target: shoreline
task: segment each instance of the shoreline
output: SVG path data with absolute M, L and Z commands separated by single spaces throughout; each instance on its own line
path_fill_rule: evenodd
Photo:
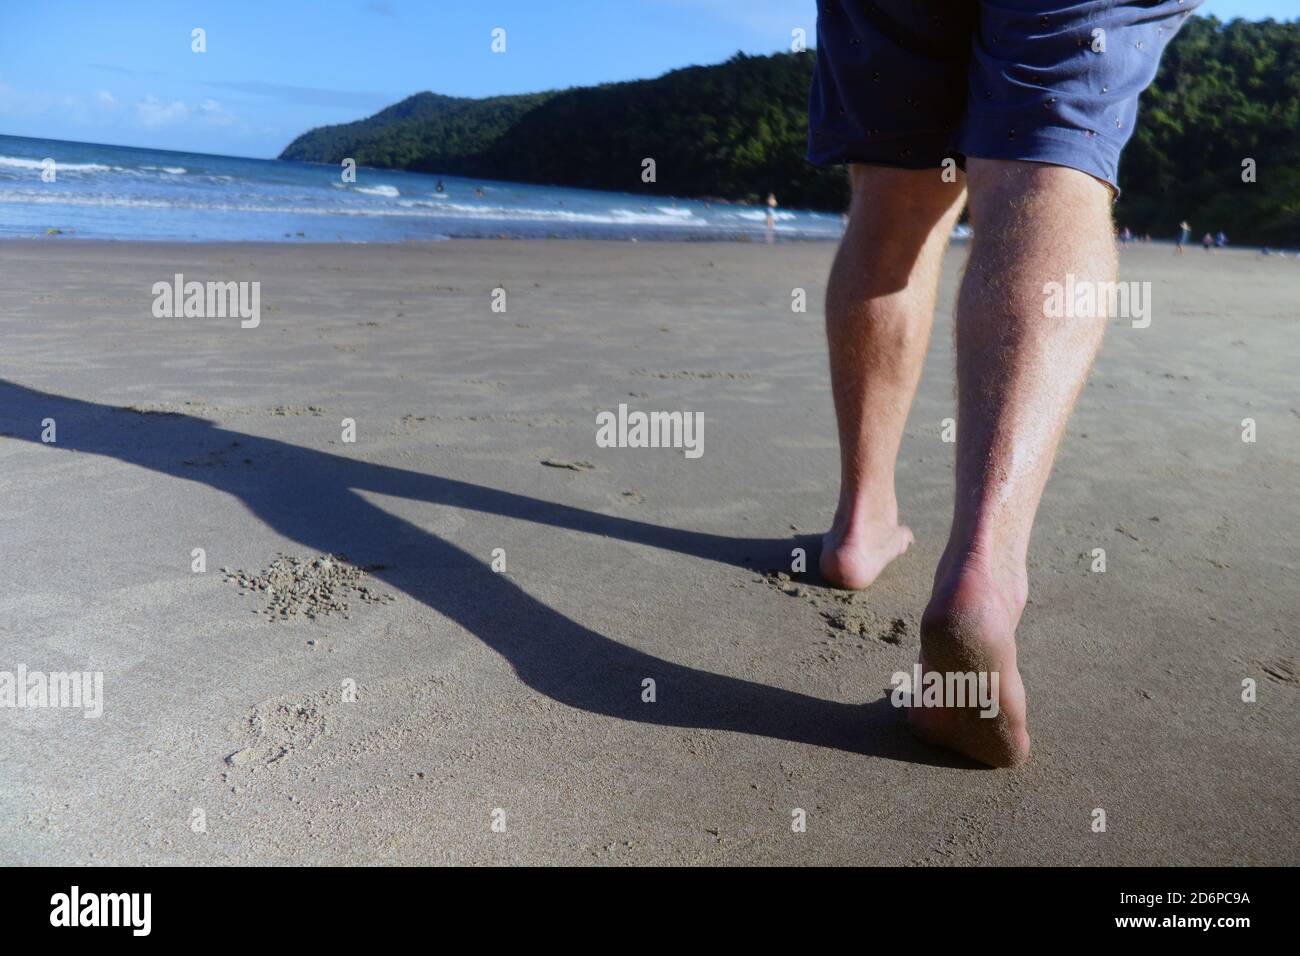
M 739 246 L 777 246 L 838 244 L 839 238 L 800 237 L 779 239 L 774 243 L 744 238 L 735 239 L 666 237 L 595 238 L 588 236 L 450 236 L 436 239 L 426 238 L 396 241 L 382 240 L 341 241 L 336 239 L 326 240 L 253 240 L 243 239 L 221 240 L 204 239 L 190 240 L 85 237 L 64 233 L 59 235 L 41 235 L 0 237 L 0 244 L 50 242 L 100 244 L 128 244 L 193 247 L 211 246 L 218 247 L 240 246 L 279 247 L 346 247 L 367 246 L 395 248 L 424 245 L 436 246 L 449 242 L 524 242 L 593 243 L 613 245 L 630 244 L 661 244 Z M 953 242 L 967 241 L 954 236 Z
M 496 243 L 583 245 L 620 247 L 630 245 L 738 248 L 757 247 L 838 247 L 838 239 L 809 237 L 780 239 L 773 243 L 749 239 L 686 238 L 676 237 L 656 238 L 607 238 L 548 236 L 473 236 L 393 241 L 285 240 L 191 240 L 100 238 L 64 234 L 55 236 L 36 235 L 0 237 L 0 246 L 35 246 L 42 243 L 70 246 L 83 245 L 87 246 L 170 247 L 192 249 L 237 249 L 243 247 L 266 249 L 307 248 L 313 249 L 356 248 L 394 249 L 427 247 L 436 248 L 451 243 L 487 244 Z M 1263 255 L 1263 247 L 1231 245 L 1211 251 L 1210 256 L 1249 257 L 1261 260 L 1300 260 L 1300 249 L 1269 247 L 1269 255 Z M 1121 258 L 1148 250 L 1162 250 L 1173 256 L 1177 245 L 1175 240 L 1154 239 L 1149 243 L 1116 244 Z M 1204 257 L 1208 254 L 1198 244 L 1185 244 L 1187 261 L 1198 261 L 1194 256 Z M 949 249 L 959 249 L 971 242 L 973 237 L 953 235 L 949 241 Z

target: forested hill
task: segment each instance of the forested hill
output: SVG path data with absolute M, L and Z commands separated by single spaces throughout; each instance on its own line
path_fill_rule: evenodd
M 484 153 L 504 136 L 521 118 L 546 102 L 554 94 L 546 93 L 494 97 L 482 99 L 458 98 L 423 92 L 412 96 L 364 120 L 314 129 L 296 138 L 278 158 L 311 162 L 340 163 L 345 156 L 355 159 L 359 166 L 474 174 Z
M 362 121 L 312 130 L 291 143 L 279 158 L 334 163 L 351 156 L 358 164 L 518 181 L 639 192 L 756 200 L 774 191 L 786 206 L 841 209 L 848 197 L 843 170 L 820 170 L 805 162 L 807 93 L 813 66 L 812 53 L 752 57 L 739 54 L 721 65 L 679 69 L 656 79 L 578 88 L 557 92 L 467 101 L 421 93 Z M 655 159 L 657 183 L 642 183 L 642 160 Z
M 1180 220 L 1187 219 L 1197 235 L 1224 229 L 1232 241 L 1300 245 L 1300 19 L 1287 22 L 1235 20 L 1225 25 L 1213 18 L 1192 17 L 1166 51 L 1154 85 L 1143 95 L 1136 133 L 1121 163 L 1122 197 L 1116 211 L 1117 221 L 1154 236 L 1171 236 Z M 1254 182 L 1243 181 L 1243 162 L 1253 160 Z
M 812 72 L 813 53 L 734 57 L 721 65 L 676 70 L 656 79 L 478 100 L 419 93 L 362 121 L 312 130 L 292 142 L 280 158 L 335 164 L 350 156 L 361 165 L 612 190 L 756 201 L 773 191 L 786 206 L 841 210 L 848 200 L 844 171 L 819 169 L 805 161 L 807 91 Z M 1198 232 L 1224 229 L 1233 241 L 1300 244 L 1300 21 L 1222 22 L 1193 16 L 1168 49 L 1154 85 L 1144 96 L 1137 133 L 1123 161 L 1117 220 L 1139 232 L 1168 237 L 1185 217 Z M 642 159 L 655 159 L 657 182 L 642 182 Z M 1242 163 L 1254 159 L 1255 182 L 1242 182 Z

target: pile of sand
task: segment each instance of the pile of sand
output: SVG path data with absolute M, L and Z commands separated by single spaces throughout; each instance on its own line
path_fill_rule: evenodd
M 871 610 L 841 599 L 843 605 L 828 611 L 821 611 L 821 616 L 832 630 L 846 633 L 851 636 L 870 637 L 889 644 L 901 644 L 908 633 L 908 624 L 903 618 L 894 618 L 886 624 Z
M 349 599 L 357 599 L 365 603 L 381 603 L 395 600 L 392 594 L 380 594 L 367 585 L 368 576 L 363 569 L 347 563 L 343 555 L 320 555 L 313 558 L 281 555 L 264 571 L 256 576 L 241 570 L 221 569 L 226 581 L 238 583 L 242 594 L 252 591 L 265 593 L 269 604 L 260 612 L 270 620 L 284 620 L 301 613 L 311 619 L 336 613 L 347 617 L 350 609 Z
M 757 579 L 791 597 L 805 599 L 812 607 L 817 608 L 832 637 L 843 635 L 872 638 L 889 644 L 900 645 L 909 633 L 909 623 L 902 618 L 885 619 L 859 600 L 862 592 L 846 592 L 826 587 L 799 583 L 798 577 L 773 568 Z

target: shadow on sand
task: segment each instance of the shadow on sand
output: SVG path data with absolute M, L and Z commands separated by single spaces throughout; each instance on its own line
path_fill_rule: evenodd
M 71 450 L 108 457 L 232 494 L 270 528 L 314 551 L 345 554 L 355 563 L 376 566 L 373 575 L 461 625 L 508 661 L 528 687 L 568 706 L 624 720 L 673 727 L 732 731 L 911 762 L 958 767 L 973 765 L 916 742 L 886 698 L 858 705 L 825 700 L 775 687 L 680 665 L 628 647 L 581 626 L 537 600 L 472 555 L 363 499 L 362 491 L 517 519 L 621 540 L 754 570 L 784 565 L 795 543 L 817 553 L 812 540 L 735 538 L 676 529 L 593 512 L 447 478 L 379 465 L 221 428 L 203 419 L 181 414 L 140 412 L 59 396 L 0 380 L 0 433 L 39 444 L 42 419 L 57 421 L 57 443 L 46 446 L 52 454 Z M 652 706 L 640 702 L 641 680 L 647 676 L 656 679 L 659 701 Z

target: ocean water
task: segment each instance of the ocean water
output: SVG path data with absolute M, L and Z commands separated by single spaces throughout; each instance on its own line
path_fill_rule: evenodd
M 380 242 L 467 237 L 764 240 L 766 210 L 732 204 L 358 168 L 355 184 L 341 182 L 341 167 L 5 136 L 0 135 L 0 237 L 46 235 L 52 230 L 92 239 L 193 241 Z M 778 208 L 774 230 L 777 240 L 838 240 L 843 227 L 840 215 Z M 54 159 L 54 181 L 42 180 L 45 159 Z

